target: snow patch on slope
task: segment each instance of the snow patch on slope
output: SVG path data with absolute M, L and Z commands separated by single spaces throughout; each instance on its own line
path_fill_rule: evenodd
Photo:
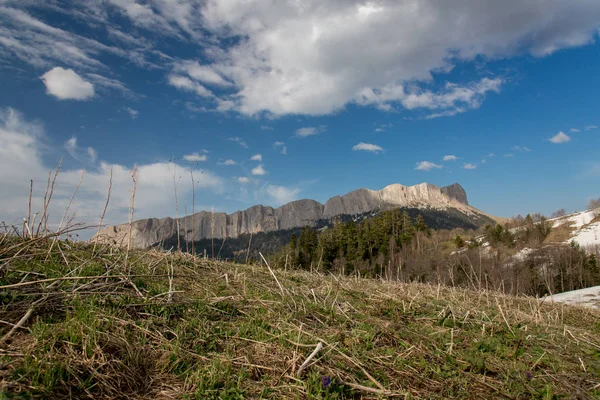
M 600 286 L 593 287 L 577 290 L 552 295 L 547 297 L 548 301 L 567 304 L 571 305 L 575 305 L 600 309 Z

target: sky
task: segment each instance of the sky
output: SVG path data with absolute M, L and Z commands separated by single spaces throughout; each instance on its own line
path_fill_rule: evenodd
M 311 198 L 319 201 L 360 188 L 380 189 L 392 183 L 411 185 L 426 182 L 441 186 L 459 182 L 466 190 L 471 204 L 489 214 L 506 217 L 534 212 L 549 214 L 558 209 L 582 210 L 590 199 L 600 196 L 600 44 L 600 2 L 593 0 L 452 0 L 378 0 L 128 0 L 74 1 L 0 0 L 0 221 L 16 225 L 27 215 L 29 194 L 33 180 L 32 211 L 41 210 L 49 172 L 61 164 L 50 208 L 51 219 L 97 222 L 105 206 L 112 170 L 111 196 L 104 223 L 127 222 L 135 176 L 134 219 L 181 215 L 201 210 L 233 212 L 257 204 L 277 206 L 296 199 Z

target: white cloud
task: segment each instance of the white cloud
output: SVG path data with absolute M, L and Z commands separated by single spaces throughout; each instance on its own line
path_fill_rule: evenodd
M 3 189 L 0 193 L 0 220 L 9 224 L 17 223 L 27 216 L 30 178 L 34 180 L 33 203 L 33 213 L 41 210 L 49 170 L 54 169 L 56 165 L 46 164 L 44 160 L 47 156 L 48 143 L 41 123 L 27 121 L 22 114 L 11 108 L 0 109 L 0 185 Z M 109 170 L 113 169 L 113 183 L 110 203 L 104 223 L 117 224 L 126 222 L 132 187 L 131 168 L 123 165 L 107 163 L 100 161 L 97 167 L 86 172 L 70 210 L 69 214 L 74 213 L 77 221 L 95 225 L 103 209 L 108 188 Z M 188 169 L 186 166 L 163 162 L 138 165 L 137 174 L 138 179 L 135 202 L 135 219 L 167 216 L 174 214 L 175 206 L 173 191 L 173 171 Z M 63 166 L 57 180 L 53 198 L 49 208 L 50 224 L 54 226 L 58 223 L 81 176 L 82 169 L 68 169 Z M 223 191 L 223 181 L 209 170 L 195 170 L 196 187 L 219 193 Z M 180 206 L 191 198 L 191 181 L 184 176 L 177 184 L 180 201 Z M 77 139 L 73 138 L 64 143 L 68 148 L 78 150 Z M 94 153 L 88 149 L 79 152 L 93 158 Z
M 489 153 L 487 157 L 490 158 L 495 156 L 495 153 Z
M 580 129 L 575 128 L 571 128 L 570 131 L 570 132 L 574 133 L 581 132 Z
M 473 81 L 447 82 L 448 72 L 461 63 L 501 59 L 523 54 L 543 57 L 562 49 L 586 45 L 595 41 L 600 23 L 600 4 L 595 1 L 577 0 L 569 2 L 554 0 L 527 2 L 519 0 L 493 0 L 448 2 L 431 0 L 382 1 L 356 0 L 333 0 L 326 2 L 311 0 L 274 3 L 260 0 L 151 0 L 109 0 L 73 2 L 44 2 L 44 7 L 78 22 L 108 32 L 102 42 L 70 32 L 70 24 L 56 28 L 25 11 L 40 7 L 36 1 L 3 1 L 0 13 L 0 60 L 19 59 L 37 68 L 68 65 L 79 70 L 110 70 L 101 62 L 107 57 L 119 57 L 143 68 L 164 68 L 177 88 L 195 93 L 211 104 L 205 110 L 229 111 L 234 110 L 246 115 L 321 115 L 333 113 L 350 104 L 372 105 L 385 110 L 404 108 L 425 110 L 425 118 L 455 115 L 480 106 L 487 94 L 497 92 L 506 81 L 505 77 L 491 74 L 486 78 L 483 67 Z M 200 60 L 176 60 L 159 49 L 172 52 L 183 42 Z M 220 98 L 213 97 L 205 86 L 214 87 Z
M 502 155 L 506 158 L 510 158 L 513 157 L 513 154 L 509 153 L 506 153 Z
M 97 154 L 96 150 L 91 147 L 84 149 L 79 148 L 77 143 L 77 139 L 74 135 L 73 137 L 66 141 L 64 145 L 65 150 L 76 160 L 84 164 L 88 165 L 92 165 L 96 163 L 97 159 Z
M 272 145 L 276 148 L 280 148 L 280 153 L 284 155 L 287 155 L 287 147 L 286 147 L 284 142 L 277 141 Z
M 471 83 L 465 87 L 454 84 L 447 84 L 445 88 L 436 93 L 429 90 L 422 90 L 415 88 L 408 91 L 403 85 L 391 84 L 376 91 L 370 88 L 362 90 L 358 97 L 357 102 L 364 105 L 372 104 L 384 110 L 393 110 L 393 103 L 399 103 L 405 108 L 410 110 L 421 108 L 432 110 L 447 110 L 441 112 L 433 113 L 423 117 L 427 119 L 456 115 L 479 107 L 489 91 L 498 93 L 503 82 L 500 78 L 491 79 L 485 77 L 478 82 Z
M 458 158 L 454 155 L 446 155 L 443 157 L 443 161 L 456 161 L 457 159 Z
M 483 164 L 487 163 L 487 160 L 486 159 L 482 159 L 481 162 Z
M 64 69 L 61 67 L 55 67 L 40 76 L 46 87 L 47 93 L 56 97 L 61 100 L 66 100 L 70 99 L 75 100 L 86 100 L 94 96 L 95 93 L 93 84 L 85 80 L 74 71 L 71 69 Z
M 269 184 L 266 187 L 266 191 L 267 193 L 275 203 L 277 206 L 285 204 L 298 199 L 298 194 L 302 191 L 298 188 L 290 188 L 288 187 Z
M 226 160 L 222 163 L 220 164 L 228 166 L 236 165 L 237 163 L 236 161 L 231 159 L 228 159 Z
M 383 148 L 375 144 L 372 144 L 361 142 L 351 148 L 354 151 L 367 151 L 376 153 L 380 152 L 384 150 Z
M 471 163 L 468 163 L 464 164 L 462 168 L 465 169 L 470 169 L 468 170 L 475 169 L 476 169 L 476 165 Z
M 252 161 L 260 161 L 258 162 L 262 161 L 262 155 L 260 154 L 256 154 L 254 155 L 249 159 Z
M 588 1 L 563 2 L 559 1 L 527 2 L 516 0 L 475 2 L 471 1 L 448 2 L 421 0 L 368 2 L 364 0 L 333 0 L 324 5 L 322 1 L 284 2 L 275 6 L 270 2 L 234 0 L 228 1 L 209 0 L 201 10 L 207 28 L 222 37 L 243 37 L 234 47 L 219 51 L 214 67 L 236 85 L 240 112 L 251 115 L 266 111 L 275 115 L 294 114 L 320 115 L 335 112 L 349 103 L 373 104 L 386 110 L 397 107 L 437 107 L 439 111 L 430 116 L 452 115 L 479 106 L 486 92 L 497 90 L 502 80 L 496 81 L 496 88 L 476 89 L 482 81 L 436 91 L 413 90 L 414 86 L 433 82 L 433 72 L 448 72 L 459 63 L 476 59 L 508 58 L 517 54 L 528 53 L 536 57 L 542 57 L 564 48 L 580 46 L 593 42 L 599 25 L 600 3 Z
M 186 161 L 191 162 L 202 162 L 207 161 L 207 155 L 205 154 L 200 155 L 199 153 L 192 153 L 190 154 L 184 155 L 183 159 Z
M 415 170 L 429 171 L 433 169 L 440 169 L 444 167 L 442 166 L 429 161 L 422 161 L 417 163 Z
M 524 152 L 528 152 L 532 151 L 527 147 L 525 146 L 512 146 L 511 149 L 517 151 Z
M 560 131 L 560 132 L 556 134 L 556 135 L 549 139 L 549 141 L 556 144 L 560 144 L 569 142 L 571 139 L 569 136 L 564 133 L 565 132 Z
M 258 175 L 260 176 L 268 174 L 266 173 L 268 172 L 264 169 L 263 164 L 259 164 L 259 165 L 251 170 L 252 175 Z
M 238 177 L 237 180 L 239 183 L 245 184 L 250 182 L 250 179 L 247 177 Z
M 248 148 L 248 146 L 242 138 L 238 137 L 231 137 L 227 140 L 233 141 L 237 143 L 241 146 L 245 148 Z
M 123 107 L 123 110 L 127 112 L 130 116 L 132 119 L 136 119 L 138 117 L 139 113 L 140 112 L 129 107 Z
M 596 129 L 599 127 L 595 125 L 588 125 L 587 127 L 586 125 L 584 129 L 587 131 L 588 130 Z
M 210 98 L 213 97 L 213 93 L 198 82 L 192 80 L 187 77 L 179 75 L 172 74 L 168 76 L 168 83 L 172 86 L 178 89 L 194 93 L 202 97 L 206 97 Z
M 97 157 L 98 157 L 97 153 L 95 149 L 91 147 L 88 147 L 87 152 L 91 162 L 94 163 L 97 161 Z
M 260 128 L 262 130 L 271 130 L 271 131 L 275 129 L 267 125 L 261 125 Z
M 202 65 L 197 61 L 178 61 L 173 68 L 173 72 L 186 74 L 190 78 L 196 81 L 202 82 L 208 85 L 219 86 L 231 86 L 232 84 L 226 80 L 214 70 L 210 66 Z
M 321 133 L 326 131 L 326 126 L 321 126 L 317 127 L 306 127 L 300 128 L 296 130 L 296 136 L 299 137 L 303 138 Z

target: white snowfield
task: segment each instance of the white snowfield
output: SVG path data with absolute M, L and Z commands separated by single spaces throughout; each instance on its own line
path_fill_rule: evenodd
M 592 211 L 587 210 L 585 211 L 579 212 L 567 215 L 563 217 L 560 217 L 549 220 L 553 222 L 553 227 L 557 227 L 566 223 L 572 223 L 571 227 L 578 228 L 582 227 L 588 224 L 594 219 L 594 215 Z
M 585 248 L 586 247 L 600 246 L 600 221 L 592 223 L 595 217 L 593 212 L 589 210 L 549 220 L 553 222 L 553 227 L 557 227 L 561 225 L 569 223 L 574 230 L 568 242 L 576 242 L 581 246 Z
M 546 298 L 546 302 L 554 302 L 580 306 L 600 309 L 600 286 L 593 287 L 551 295 Z

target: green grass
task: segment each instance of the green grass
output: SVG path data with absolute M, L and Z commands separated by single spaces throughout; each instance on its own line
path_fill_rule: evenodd
M 211 262 L 185 255 L 136 250 L 129 255 L 129 279 L 124 277 L 124 251 L 104 248 L 93 254 L 91 246 L 61 242 L 50 252 L 48 242 L 28 243 L 4 237 L 0 241 L 0 287 L 28 281 L 26 285 L 0 289 L 0 336 L 4 336 L 38 299 L 30 318 L 0 346 L 0 398 L 76 398 L 289 399 L 430 398 L 600 398 L 600 311 L 541 303 L 536 299 L 418 284 L 407 284 L 278 270 L 274 272 L 283 288 L 283 293 L 266 267 Z M 297 370 L 320 341 L 324 346 L 300 375 Z M 175 271 L 172 300 L 168 301 L 170 265 Z M 67 276 L 88 278 L 39 283 L 41 279 L 61 278 Z

